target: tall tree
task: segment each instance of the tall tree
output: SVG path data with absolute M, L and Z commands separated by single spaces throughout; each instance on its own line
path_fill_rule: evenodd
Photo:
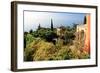
M 33 32 L 32 28 L 29 32 L 31 35 Z
M 39 23 L 38 30 L 41 28 L 41 25 Z
M 85 25 L 87 21 L 86 20 L 86 15 L 84 18 L 84 23 Z
M 53 32 L 53 20 L 51 18 L 51 29 Z

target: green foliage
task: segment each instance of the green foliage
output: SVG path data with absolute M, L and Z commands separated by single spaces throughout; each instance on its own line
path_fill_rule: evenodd
M 66 34 L 65 32 L 64 39 L 64 44 L 72 44 L 74 39 L 75 39 L 75 35 L 71 32 L 67 32 Z
M 24 36 L 25 40 L 26 40 L 26 44 L 28 44 L 32 42 L 35 38 L 30 34 L 28 34 Z
M 83 51 L 81 54 L 80 58 L 82 59 L 86 59 L 90 58 L 90 56 L 87 52 Z
M 24 49 L 24 60 L 27 61 L 34 61 L 49 60 L 63 60 L 78 59 L 86 59 L 90 58 L 90 57 L 89 53 L 88 53 L 84 51 L 82 51 L 84 45 L 83 42 L 84 44 L 84 39 L 78 40 L 74 38 L 78 37 L 74 35 L 76 26 L 71 27 L 67 27 L 63 30 L 62 31 L 63 35 L 62 36 L 58 36 L 56 33 L 57 31 L 54 27 L 52 31 L 51 28 L 43 28 L 39 25 L 37 30 L 36 31 L 30 30 L 29 32 L 25 32 L 24 35 L 24 40 L 25 38 L 26 45 Z M 56 38 L 55 45 L 52 41 Z M 82 39 L 84 34 L 82 32 L 82 37 L 81 37 Z M 25 46 L 25 43 L 24 44 Z
M 33 32 L 32 28 L 29 32 L 31 35 Z
M 35 37 L 41 37 L 42 39 L 46 37 L 45 36 L 46 33 L 52 31 L 50 29 L 40 28 L 42 29 L 38 29 L 38 30 L 33 32 L 32 35 Z
M 68 47 L 63 47 L 59 49 L 56 55 L 55 60 L 65 60 L 68 59 L 66 60 L 70 59 L 69 52 L 70 51 Z
M 33 61 L 33 54 L 36 52 L 38 45 L 36 45 L 37 43 L 41 41 L 41 39 L 34 39 L 34 41 L 29 44 L 27 44 L 27 45 L 24 52 L 24 60 L 27 61 Z
M 40 41 L 37 45 L 40 45 L 34 55 L 33 60 L 38 60 L 36 61 L 43 60 L 48 60 L 52 57 L 56 50 L 54 45 L 52 43 L 48 43 L 44 41 Z

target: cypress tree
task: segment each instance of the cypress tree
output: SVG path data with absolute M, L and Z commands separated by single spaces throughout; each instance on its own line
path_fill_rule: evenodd
M 38 29 L 38 31 L 41 27 L 39 23 Z
M 53 20 L 51 18 L 51 29 L 53 32 Z
M 84 23 L 85 25 L 87 21 L 86 20 L 86 15 L 84 18 Z

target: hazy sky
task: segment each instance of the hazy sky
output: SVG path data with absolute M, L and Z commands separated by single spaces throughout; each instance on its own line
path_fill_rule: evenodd
M 34 11 L 24 11 L 24 31 L 29 31 L 30 29 L 35 30 L 36 30 L 39 24 L 42 26 L 40 27 L 46 27 L 47 28 L 51 26 L 51 20 L 52 18 L 54 27 L 65 26 L 70 26 L 74 23 L 81 24 L 83 24 L 84 18 L 84 16 L 87 14 L 81 13 L 74 13 L 60 12 L 40 12 L 36 11 L 38 12 Z

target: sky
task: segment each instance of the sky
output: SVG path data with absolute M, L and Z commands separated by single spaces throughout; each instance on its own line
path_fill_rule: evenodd
M 70 13 L 66 12 L 44 12 L 40 11 L 42 12 L 38 11 L 24 11 L 24 31 L 27 31 L 28 32 L 32 29 L 34 31 L 37 29 L 39 24 L 42 26 L 40 27 L 50 28 L 51 24 L 51 18 L 53 20 L 53 24 L 54 28 L 62 26 L 72 26 L 73 24 L 74 23 L 79 24 L 83 24 L 85 15 L 87 14 L 83 13 L 74 13 L 68 12 Z

